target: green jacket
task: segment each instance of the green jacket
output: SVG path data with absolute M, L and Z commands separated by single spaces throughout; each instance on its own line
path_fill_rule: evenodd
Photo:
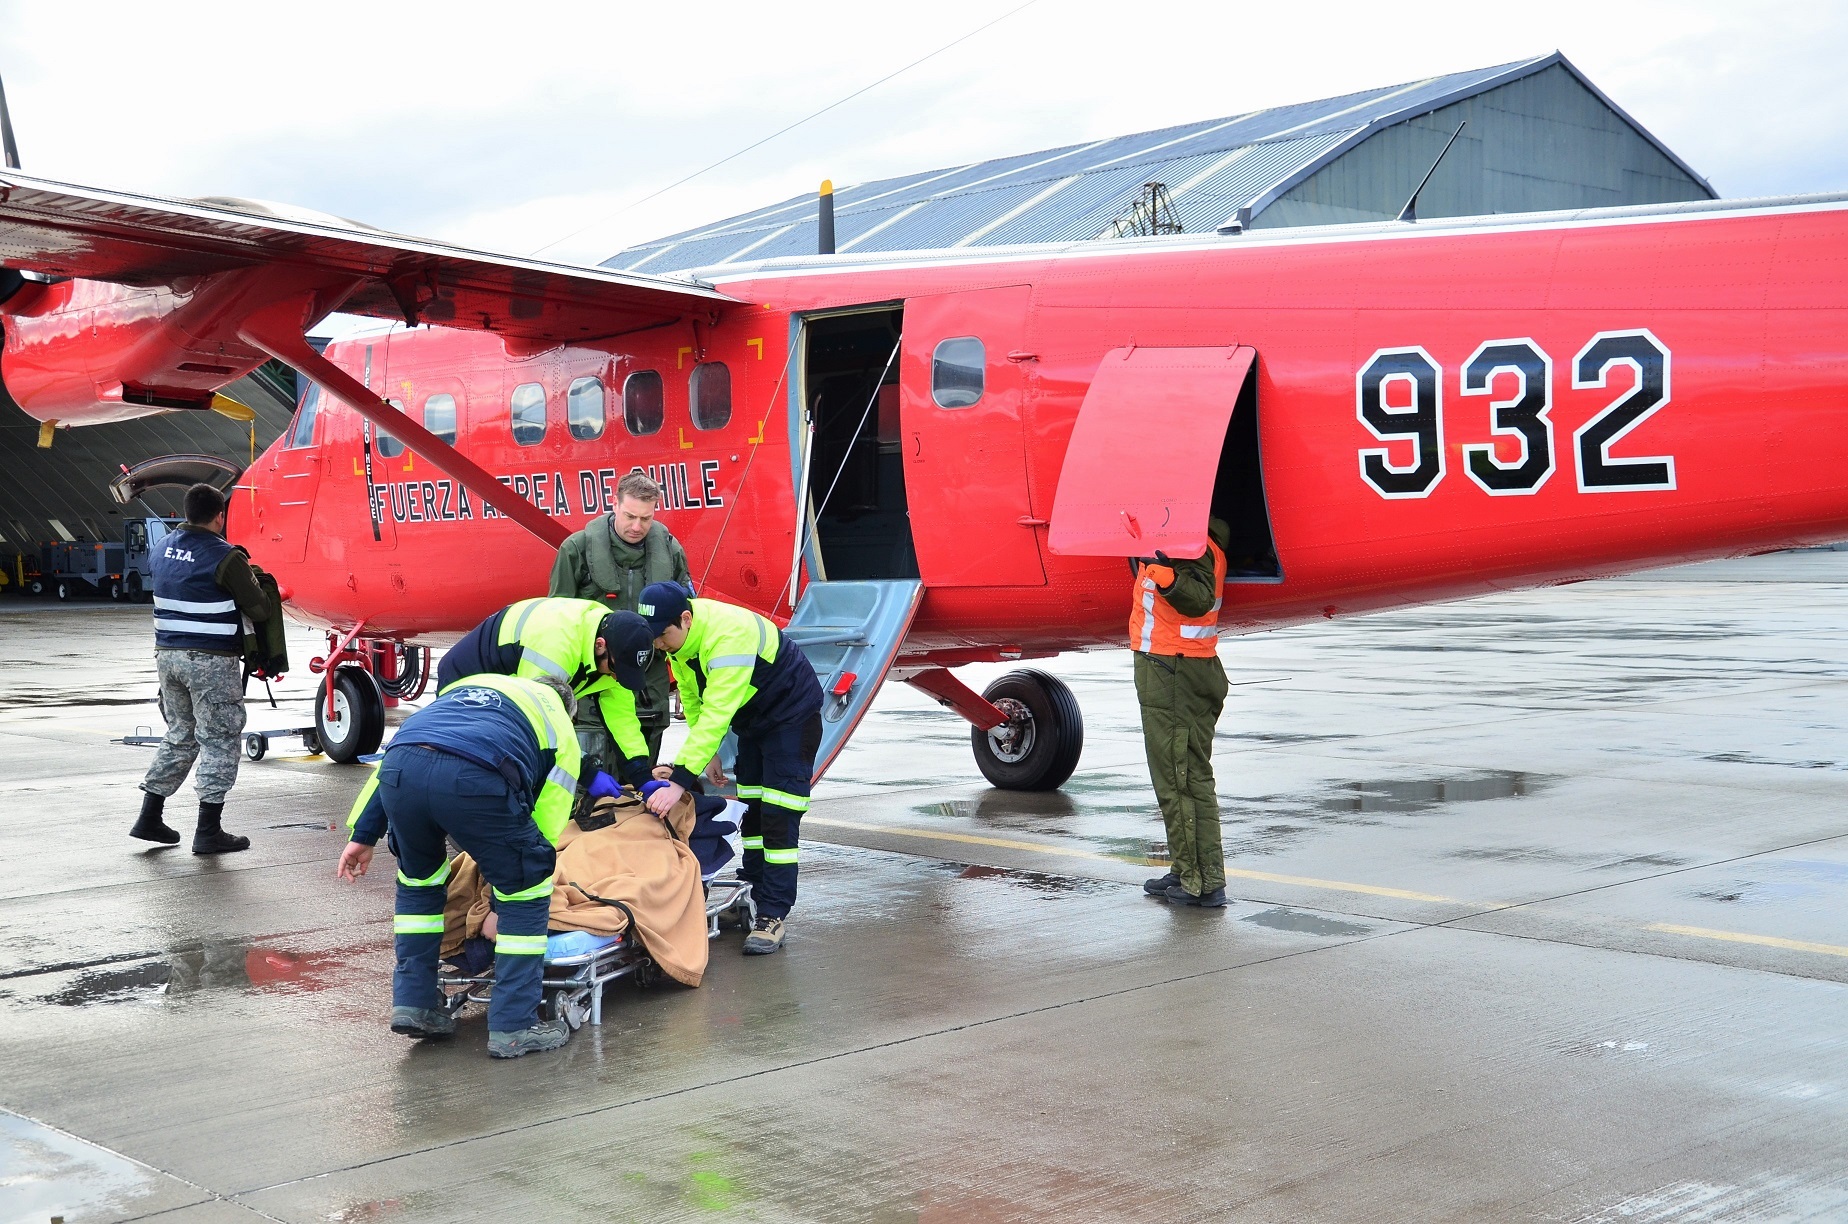
M 595 668 L 595 640 L 607 610 L 602 604 L 578 599 L 545 597 L 519 601 L 509 606 L 502 616 L 496 645 L 509 647 L 517 643 L 521 648 L 520 658 L 511 675 L 531 679 L 548 673 L 569 682 L 579 703 L 581 719 L 588 704 L 596 709 L 625 759 L 646 758 L 649 753 L 636 712 L 636 701 L 628 689 Z
M 546 684 L 495 674 L 479 674 L 462 678 L 449 686 L 447 691 L 470 687 L 491 689 L 505 696 L 530 724 L 543 768 L 549 764 L 548 773 L 537 781 L 531 817 L 547 841 L 556 846 L 572 813 L 581 761 L 580 750 L 559 695 Z M 347 822 L 355 840 L 368 845 L 375 844 L 383 832 L 387 821 L 378 791 L 379 773 L 375 769 L 353 804 Z
M 641 590 L 652 582 L 671 581 L 691 588 L 688 560 L 681 545 L 661 523 L 654 523 L 641 545 L 628 544 L 615 533 L 613 515 L 603 515 L 567 538 L 561 546 L 551 574 L 548 595 L 598 601 L 612 610 L 636 612 Z M 669 720 L 668 703 L 669 667 L 664 656 L 658 653 L 648 669 L 644 697 L 637 702 L 637 717 L 644 726 L 665 726 Z
M 1209 551 L 1203 551 L 1200 557 L 1189 559 L 1169 558 L 1168 563 L 1175 573 L 1174 582 L 1165 588 L 1158 588 L 1158 594 L 1183 616 L 1196 617 L 1205 615 L 1221 595 L 1215 584 L 1214 566 Z M 1209 538 L 1224 551 L 1228 549 L 1230 541 L 1230 526 L 1218 518 L 1211 518 L 1208 525 Z M 1130 566 L 1132 573 L 1136 572 L 1139 560 L 1131 559 Z
M 776 659 L 780 638 L 775 624 L 745 608 L 706 599 L 694 599 L 692 624 L 681 650 L 670 655 L 688 725 L 688 737 L 673 762 L 693 774 L 699 773 L 716 755 L 736 715 L 757 692 L 753 679 L 760 659 L 766 662 Z

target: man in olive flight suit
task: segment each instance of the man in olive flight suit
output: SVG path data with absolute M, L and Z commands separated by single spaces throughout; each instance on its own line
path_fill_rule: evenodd
M 1173 560 L 1163 553 L 1130 562 L 1136 574 L 1129 626 L 1135 677 L 1151 777 L 1165 824 L 1172 870 L 1145 883 L 1145 891 L 1176 905 L 1222 907 L 1227 904 L 1218 797 L 1211 759 L 1216 726 L 1229 686 L 1217 653 L 1218 619 L 1227 568 L 1228 525 L 1217 518 L 1209 522 L 1207 548 L 1197 559 Z

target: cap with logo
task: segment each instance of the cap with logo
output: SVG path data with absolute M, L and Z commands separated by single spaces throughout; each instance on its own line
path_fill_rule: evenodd
M 609 656 L 612 674 L 620 684 L 639 695 L 643 692 L 646 681 L 646 671 L 654 656 L 653 644 L 654 634 L 645 620 L 635 613 L 623 611 L 606 615 L 600 623 L 598 637 L 602 639 Z
M 652 583 L 643 589 L 638 599 L 638 612 L 646 619 L 652 637 L 659 637 L 666 627 L 678 624 L 683 613 L 690 611 L 690 594 L 683 586 L 672 582 Z

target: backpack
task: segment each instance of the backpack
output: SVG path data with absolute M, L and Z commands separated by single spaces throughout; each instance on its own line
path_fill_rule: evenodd
M 243 664 L 246 681 L 252 676 L 265 681 L 279 679 L 289 666 L 287 651 L 285 623 L 279 587 L 273 575 L 252 564 L 250 569 L 268 605 L 269 615 L 264 621 L 253 623 L 247 617 L 244 621 L 243 646 Z

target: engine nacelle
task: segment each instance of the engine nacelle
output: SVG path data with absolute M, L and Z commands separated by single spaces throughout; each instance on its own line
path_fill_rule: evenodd
M 267 356 L 246 344 L 222 341 L 226 313 L 244 299 L 239 270 L 172 286 L 146 289 L 75 279 L 46 283 L 26 281 L 0 304 L 0 315 L 5 317 L 5 346 L 0 358 L 0 377 L 17 403 L 33 418 L 69 426 L 118 421 L 169 410 L 210 408 L 216 391 L 256 368 Z

